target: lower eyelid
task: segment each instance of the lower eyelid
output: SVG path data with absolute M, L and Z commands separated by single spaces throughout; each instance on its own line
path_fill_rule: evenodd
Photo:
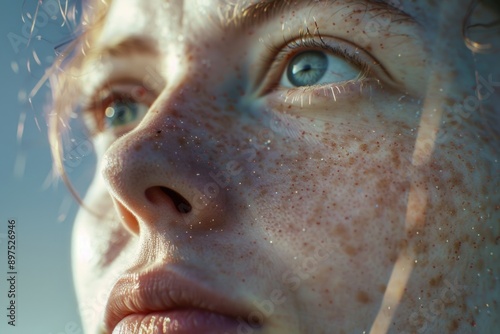
M 306 108 L 309 106 L 313 107 L 313 104 L 320 103 L 342 103 L 351 101 L 355 98 L 360 98 L 369 99 L 375 90 L 384 88 L 380 80 L 368 77 L 364 77 L 359 79 L 340 84 L 330 84 L 291 88 L 279 88 L 269 95 L 268 99 L 271 104 L 280 103 L 287 104 L 287 108 L 293 107 Z

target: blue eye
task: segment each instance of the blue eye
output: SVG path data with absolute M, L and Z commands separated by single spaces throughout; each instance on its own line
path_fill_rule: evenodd
M 319 51 L 309 51 L 298 54 L 294 57 L 288 66 L 286 75 L 289 81 L 295 86 L 309 86 L 317 83 L 326 72 L 328 65 L 328 60 L 325 54 Z
M 148 108 L 145 104 L 137 102 L 130 100 L 119 100 L 111 103 L 105 110 L 105 122 L 106 128 L 115 128 L 122 127 L 133 124 L 141 120 L 146 113 Z
M 358 78 L 361 75 L 362 71 L 351 64 L 340 56 L 332 55 L 326 52 L 315 50 L 308 50 L 300 53 L 293 57 L 287 66 L 286 71 L 283 75 L 280 83 L 282 86 L 290 88 L 295 87 L 308 86 L 331 83 L 341 83 Z

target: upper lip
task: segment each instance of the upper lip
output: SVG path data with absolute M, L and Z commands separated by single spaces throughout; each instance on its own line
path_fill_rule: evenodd
M 140 273 L 126 274 L 119 278 L 112 289 L 105 309 L 104 324 L 107 333 L 111 333 L 116 325 L 124 318 L 131 314 L 146 314 L 151 312 L 184 309 L 201 309 L 236 318 L 240 317 L 244 319 L 251 311 L 240 302 L 238 303 L 228 297 L 214 291 L 214 289 L 203 284 L 198 280 L 187 277 L 167 268 L 163 267 L 162 269 L 151 270 Z

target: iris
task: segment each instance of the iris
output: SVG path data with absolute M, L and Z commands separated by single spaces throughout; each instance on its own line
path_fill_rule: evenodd
M 134 122 L 142 115 L 142 104 L 133 101 L 123 100 L 114 102 L 105 110 L 106 122 L 106 126 L 109 128 L 114 128 L 124 126 Z
M 328 67 L 328 59 L 324 52 L 312 50 L 304 52 L 297 55 L 292 59 L 287 69 L 287 77 L 290 83 L 295 86 L 308 86 L 316 84 L 324 75 Z

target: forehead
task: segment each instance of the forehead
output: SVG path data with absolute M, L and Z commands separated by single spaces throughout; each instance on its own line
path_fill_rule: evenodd
M 148 1 L 134 0 L 113 0 L 110 6 L 105 23 L 97 43 L 99 45 L 111 44 L 129 35 L 144 35 L 150 38 L 156 39 L 175 34 L 187 33 L 197 27 L 210 31 L 214 28 L 228 26 L 239 18 L 246 17 L 247 21 L 251 21 L 255 9 L 259 12 L 284 11 L 313 6 L 321 6 L 327 11 L 336 12 L 344 6 L 354 5 L 363 7 L 367 9 L 394 8 L 406 13 L 424 26 L 433 26 L 445 12 L 454 11 L 460 11 L 462 19 L 467 10 L 468 0 L 455 1 L 451 3 L 447 2 L 445 7 L 441 2 L 430 0 L 411 1 L 407 0 L 179 0 L 175 1 L 163 0 L 152 0 Z
M 221 21 L 228 20 L 237 11 L 241 11 L 250 6 L 264 1 L 254 0 L 235 1 L 227 0 L 179 0 L 175 1 L 165 0 L 152 0 L 148 1 L 134 0 L 113 0 L 111 4 L 107 15 L 106 22 L 102 30 L 98 45 L 105 44 L 109 44 L 126 36 L 142 34 L 148 37 L 159 38 L 165 33 L 180 32 L 193 24 L 192 20 L 202 18 L 205 23 L 214 22 L 215 17 Z

